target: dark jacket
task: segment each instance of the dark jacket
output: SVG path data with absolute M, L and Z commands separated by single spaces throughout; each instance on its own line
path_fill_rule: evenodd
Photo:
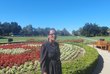
M 47 74 L 62 74 L 61 64 L 60 57 L 60 53 L 59 44 L 56 42 L 55 42 L 52 44 L 48 41 L 43 44 L 42 45 L 40 53 L 40 65 L 42 73 L 43 74 L 45 72 L 47 72 Z

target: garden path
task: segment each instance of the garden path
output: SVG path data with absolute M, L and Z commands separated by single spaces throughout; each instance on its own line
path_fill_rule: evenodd
M 93 73 L 94 74 L 110 74 L 110 52 L 106 51 L 108 50 L 103 50 L 95 47 L 94 48 L 98 51 L 99 55 L 98 63 Z M 94 46 L 92 45 L 88 45 L 92 47 Z

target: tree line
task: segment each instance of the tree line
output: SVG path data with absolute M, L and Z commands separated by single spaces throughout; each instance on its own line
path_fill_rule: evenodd
M 71 35 L 66 29 L 65 27 L 63 30 L 57 30 L 54 28 L 47 28 L 49 27 L 43 28 L 39 28 L 41 27 L 35 28 L 30 24 L 22 28 L 17 22 L 10 22 L 12 23 L 7 22 L 1 23 L 0 21 L 0 36 L 44 36 L 48 35 L 49 30 L 52 29 L 56 30 L 57 34 L 57 35 L 62 36 L 67 36 Z
M 89 37 L 98 36 L 108 36 L 110 33 L 110 28 L 106 26 L 98 26 L 98 24 L 94 23 L 86 23 L 84 26 L 75 31 L 74 29 L 72 32 L 72 34 L 76 36 L 85 36 Z
M 52 29 L 56 30 L 57 34 L 57 35 L 62 36 L 68 36 L 72 35 L 79 36 L 89 36 L 87 37 L 96 36 L 106 36 L 110 35 L 110 28 L 106 26 L 98 26 L 98 24 L 94 23 L 87 23 L 82 27 L 77 30 L 73 30 L 72 33 L 73 34 L 69 33 L 69 31 L 65 28 L 61 30 L 57 30 L 54 28 L 45 27 L 47 28 L 41 28 L 39 27 L 35 28 L 30 24 L 24 27 L 22 27 L 16 22 L 10 22 L 12 23 L 7 22 L 1 23 L 0 21 L 0 36 L 47 36 L 50 29 Z

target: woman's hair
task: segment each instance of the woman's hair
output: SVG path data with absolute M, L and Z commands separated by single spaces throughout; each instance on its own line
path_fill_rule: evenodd
M 50 31 L 54 31 L 56 34 L 56 30 L 54 29 L 50 29 L 48 32 L 48 36 L 50 33 Z
M 55 41 L 57 37 L 56 34 L 56 30 L 54 29 L 50 29 L 48 33 L 49 36 L 50 32 L 50 31 L 54 31 L 55 33 Z
M 48 32 L 48 36 L 50 33 L 50 31 L 54 31 L 56 35 L 56 30 L 54 29 L 50 29 Z

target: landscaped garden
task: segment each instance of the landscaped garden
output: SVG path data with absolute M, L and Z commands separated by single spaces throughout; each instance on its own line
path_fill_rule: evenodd
M 45 37 L 44 36 L 44 40 L 35 40 L 31 38 L 26 40 L 25 42 L 15 43 L 1 44 L 0 45 L 0 74 L 40 74 L 40 66 L 39 62 L 40 54 L 40 48 L 42 44 L 45 39 Z M 61 59 L 60 57 L 62 64 L 62 68 L 63 74 L 91 74 L 95 67 L 97 63 L 98 55 L 97 51 L 93 48 L 90 47 L 85 44 L 83 39 L 74 37 L 63 39 L 63 36 L 61 40 L 59 37 L 58 41 L 60 45 Z M 19 38 L 18 37 L 18 42 L 19 42 Z

